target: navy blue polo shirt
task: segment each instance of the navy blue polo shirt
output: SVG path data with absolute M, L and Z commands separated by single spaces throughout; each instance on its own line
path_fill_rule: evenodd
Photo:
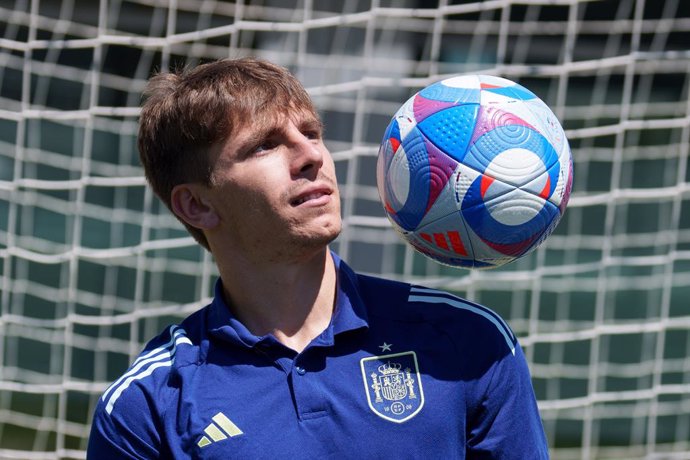
M 356 274 L 334 254 L 338 276 L 336 304 L 330 325 L 299 354 L 284 346 L 272 336 L 256 337 L 232 315 L 224 301 L 219 280 L 213 302 L 152 340 L 126 373 L 105 391 L 96 409 L 88 449 L 89 459 L 158 458 L 260 459 L 265 458 L 458 458 L 540 459 L 549 457 L 526 362 L 516 339 L 509 327 L 492 310 L 437 290 Z

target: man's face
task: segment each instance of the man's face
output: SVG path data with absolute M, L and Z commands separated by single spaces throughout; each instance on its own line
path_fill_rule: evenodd
M 337 237 L 341 229 L 340 202 L 333 160 L 322 139 L 322 128 L 318 119 L 309 112 L 297 112 L 289 117 L 282 115 L 269 116 L 265 119 L 245 121 L 231 138 L 220 145 L 212 176 L 211 199 L 220 217 L 222 238 L 229 238 L 232 245 L 264 260 L 305 255 L 305 250 L 321 249 Z

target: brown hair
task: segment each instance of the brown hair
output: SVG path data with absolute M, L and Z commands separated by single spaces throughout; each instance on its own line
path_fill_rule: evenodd
M 242 58 L 216 61 L 178 72 L 156 74 L 149 81 L 144 93 L 145 101 L 142 107 L 139 127 L 138 144 L 141 162 L 147 179 L 153 190 L 171 211 L 171 192 L 176 185 L 195 182 L 210 186 L 214 164 L 209 148 L 231 136 L 235 130 L 263 115 L 275 113 L 284 114 L 293 110 L 305 110 L 317 116 L 310 97 L 297 79 L 284 68 L 256 58 Z M 192 236 L 208 250 L 208 243 L 202 231 L 189 225 L 180 219 Z

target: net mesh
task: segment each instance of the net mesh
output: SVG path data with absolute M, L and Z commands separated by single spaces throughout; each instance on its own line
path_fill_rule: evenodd
M 209 300 L 216 275 L 213 263 L 146 187 L 135 148 L 140 94 L 151 71 L 196 64 L 206 59 L 258 55 L 290 68 L 305 84 L 322 114 L 341 185 L 345 230 L 332 247 L 360 271 L 447 289 L 493 308 L 509 321 L 526 351 L 553 459 L 690 457 L 690 171 L 687 164 L 690 139 L 690 3 L 680 0 L 489 0 L 485 1 L 417 0 L 274 0 L 235 2 L 215 0 L 0 0 L 0 458 L 83 458 L 92 410 L 100 393 L 121 374 L 146 341 L 164 327 L 195 310 Z M 507 77 L 529 88 L 549 104 L 565 126 L 574 155 L 574 186 L 569 208 L 555 233 L 533 254 L 503 268 L 481 273 L 452 269 L 428 261 L 401 242 L 384 217 L 374 180 L 378 144 L 391 116 L 409 96 L 430 83 L 458 73 L 483 73 Z

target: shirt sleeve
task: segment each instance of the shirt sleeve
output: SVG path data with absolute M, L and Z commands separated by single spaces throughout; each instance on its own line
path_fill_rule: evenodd
M 156 459 L 160 457 L 159 451 L 160 439 L 159 432 L 154 419 L 153 412 L 147 403 L 147 399 L 141 390 L 137 388 L 130 388 L 108 412 L 106 402 L 101 399 L 95 411 L 91 429 L 87 451 L 87 460 L 134 459 L 142 460 Z
M 472 417 L 468 422 L 467 445 L 467 458 L 478 459 L 549 459 L 548 448 L 532 385 L 527 363 L 520 346 L 516 343 L 514 354 L 509 352 L 496 362 L 477 382 L 477 387 L 484 390 L 483 395 Z

